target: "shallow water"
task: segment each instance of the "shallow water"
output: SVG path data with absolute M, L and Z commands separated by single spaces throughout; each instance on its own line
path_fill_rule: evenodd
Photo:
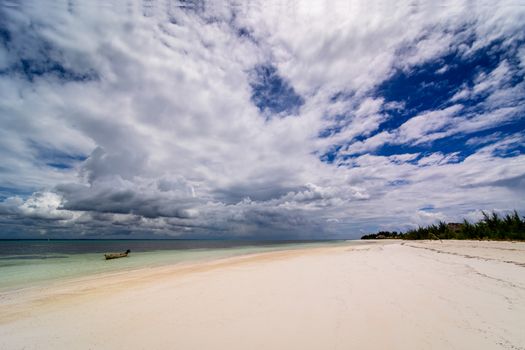
M 22 241 L 0 241 L 0 291 L 5 291 L 44 284 L 61 280 L 87 276 L 95 274 L 120 271 L 138 268 L 159 266 L 187 262 L 202 261 L 260 252 L 342 244 L 344 241 L 285 241 L 209 241 L 201 240 L 197 241 L 185 240 L 96 240 Z M 104 260 L 103 252 L 124 251 L 131 249 L 130 257 L 111 260 Z

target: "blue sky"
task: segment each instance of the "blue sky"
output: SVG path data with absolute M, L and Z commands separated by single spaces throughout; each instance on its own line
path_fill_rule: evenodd
M 2 3 L 0 13 L 0 238 L 163 238 L 353 238 L 379 230 L 400 230 L 441 221 L 479 220 L 481 210 L 505 212 L 515 209 L 525 215 L 525 24 L 525 6 L 519 1 L 500 1 L 497 5 L 454 1 L 442 3 L 403 1 L 390 4 L 359 1 L 248 2 L 72 2 L 47 5 L 37 1 Z

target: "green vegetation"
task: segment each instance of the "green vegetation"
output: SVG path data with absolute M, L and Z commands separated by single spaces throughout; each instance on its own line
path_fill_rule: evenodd
M 402 238 L 403 233 L 399 233 L 399 234 L 395 231 L 392 232 L 388 231 L 381 231 L 375 234 L 370 234 L 362 236 L 361 239 L 398 239 Z
M 473 239 L 478 240 L 482 239 L 495 240 L 525 240 L 525 217 L 521 218 L 515 210 L 512 214 L 501 216 L 494 212 L 490 214 L 483 212 L 483 219 L 476 223 L 471 223 L 466 220 L 461 223 L 450 223 L 440 222 L 436 225 L 432 225 L 415 229 L 402 233 L 383 231 L 373 234 L 365 235 L 360 239 L 392 239 L 392 238 L 413 240 L 452 239 Z

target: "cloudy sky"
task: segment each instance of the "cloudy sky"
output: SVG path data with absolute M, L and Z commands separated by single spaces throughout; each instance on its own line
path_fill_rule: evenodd
M 521 1 L 432 1 L 202 1 L 33 1 L 0 0 L 0 238 L 44 237 L 97 238 L 109 237 L 260 238 L 354 238 L 380 229 L 399 230 L 443 220 L 479 219 L 480 210 L 508 211 L 514 209 L 525 215 L 525 3 Z

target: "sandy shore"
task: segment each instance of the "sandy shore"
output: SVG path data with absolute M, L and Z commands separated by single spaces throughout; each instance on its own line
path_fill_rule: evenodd
M 36 289 L 0 294 L 0 349 L 347 349 L 525 349 L 525 243 L 497 242 L 412 242 L 384 241 L 355 246 L 345 246 L 267 253 L 191 265 L 162 267 L 88 278 Z

